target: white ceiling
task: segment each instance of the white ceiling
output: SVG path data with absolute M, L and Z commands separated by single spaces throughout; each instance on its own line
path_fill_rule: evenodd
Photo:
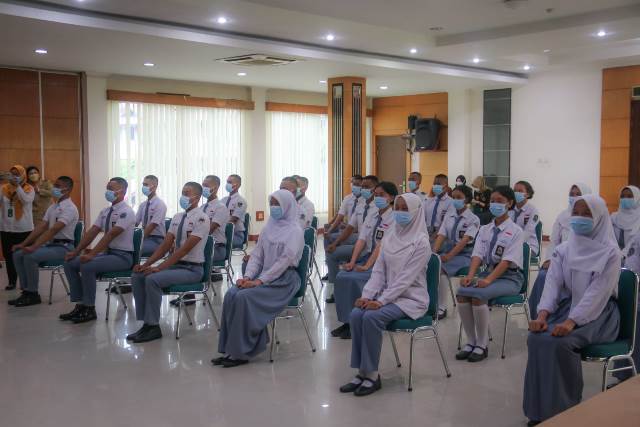
M 341 75 L 357 75 L 369 78 L 369 94 L 375 96 L 524 83 L 522 65 L 531 64 L 531 73 L 569 65 L 595 61 L 605 64 L 634 62 L 640 57 L 640 1 L 618 0 L 531 0 L 518 2 L 518 8 L 508 8 L 499 0 L 257 0 L 250 1 L 230 0 L 57 0 L 48 2 L 52 9 L 42 2 L 0 1 L 0 60 L 6 65 L 80 70 L 95 73 L 120 74 L 317 91 L 324 91 L 318 80 Z M 305 61 L 281 68 L 252 68 L 241 70 L 236 66 L 214 62 L 216 58 L 257 52 L 294 56 Z M 47 47 L 48 56 L 33 55 L 35 47 Z M 230 21 L 222 26 L 215 22 L 219 16 L 226 16 Z M 329 42 L 321 38 L 328 33 L 335 34 L 336 40 Z M 141 66 L 145 60 L 158 65 L 152 69 Z M 601 28 L 608 33 L 602 39 L 595 35 Z M 238 78 L 237 71 L 247 71 L 247 77 Z M 477 66 L 470 61 L 476 56 L 482 60 Z M 419 50 L 414 56 L 408 52 L 412 46 Z M 389 86 L 388 92 L 377 89 L 382 84 Z M 429 31 L 434 26 L 444 27 L 442 31 Z

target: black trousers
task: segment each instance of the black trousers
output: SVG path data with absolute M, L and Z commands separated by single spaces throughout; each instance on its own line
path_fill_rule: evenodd
M 7 267 L 7 276 L 9 281 L 9 285 L 15 285 L 17 282 L 17 274 L 13 259 L 13 251 L 11 250 L 12 246 L 23 242 L 31 232 L 0 232 L 0 235 L 2 251 Z

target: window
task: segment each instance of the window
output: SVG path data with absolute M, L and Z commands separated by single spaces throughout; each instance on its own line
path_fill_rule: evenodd
M 326 214 L 328 210 L 328 127 L 326 114 L 293 113 L 283 112 L 267 112 L 267 141 L 269 165 L 267 169 L 269 188 L 277 189 L 283 177 L 295 174 L 307 177 L 310 181 L 307 196 L 315 205 L 316 215 Z
M 483 174 L 486 180 L 488 186 L 494 188 L 499 185 L 510 185 L 510 148 L 511 114 L 511 89 L 488 90 L 484 91 L 483 138 Z
M 191 107 L 168 105 L 110 101 L 109 106 L 109 168 L 111 175 L 124 177 L 129 183 L 127 202 L 134 208 L 145 198 L 141 193 L 141 186 L 144 176 L 151 174 L 159 177 L 158 195 L 166 202 L 169 217 L 178 212 L 178 200 L 183 184 L 189 181 L 201 182 L 206 175 L 215 174 L 224 182 L 227 176 L 235 173 L 242 176 L 243 169 L 245 112 L 241 110 Z

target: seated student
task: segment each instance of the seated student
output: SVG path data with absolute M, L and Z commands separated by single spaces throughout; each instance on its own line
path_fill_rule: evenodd
M 478 362 L 488 357 L 489 315 L 488 301 L 500 296 L 517 295 L 521 288 L 524 278 L 521 270 L 523 265 L 523 231 L 510 219 L 508 212 L 515 202 L 515 196 L 513 190 L 507 186 L 497 186 L 491 196 L 490 211 L 495 218 L 493 222 L 481 227 L 474 246 L 468 275 L 460 281 L 460 286 L 457 292 L 458 310 L 467 339 L 467 344 L 456 356 L 456 360 L 467 360 L 471 362 Z M 475 282 L 474 277 L 482 265 L 486 267 Z
M 568 201 L 568 207 L 558 215 L 553 225 L 549 246 L 546 252 L 549 258 L 545 261 L 540 268 L 528 299 L 530 318 L 535 319 L 537 315 L 537 306 L 543 291 L 546 276 L 550 263 L 550 255 L 554 253 L 555 248 L 568 239 L 571 229 L 570 222 L 573 206 L 577 198 L 584 195 L 591 194 L 591 190 L 586 184 L 576 183 L 570 189 Z
M 165 203 L 156 194 L 158 183 L 158 178 L 153 175 L 147 175 L 143 181 L 142 192 L 148 199 L 141 203 L 136 214 L 136 227 L 141 226 L 144 231 L 141 252 L 141 257 L 147 257 L 154 253 L 154 252 L 163 240 L 166 232 L 165 227 L 165 220 L 167 208 Z
M 390 182 L 381 182 L 374 190 L 374 203 L 379 211 L 374 215 L 369 215 L 365 221 L 360 232 L 349 262 L 341 266 L 342 271 L 338 272 L 334 286 L 336 309 L 338 320 L 344 324 L 330 332 L 332 336 L 350 340 L 349 317 L 355 302 L 361 295 L 362 289 L 371 276 L 371 268 L 377 257 L 377 248 L 385 233 L 393 224 L 393 202 L 398 193 L 396 185 Z M 357 264 L 369 265 L 368 269 L 361 271 L 353 271 Z
M 243 278 L 236 281 L 236 285 L 224 295 L 221 326 L 217 350 L 224 356 L 211 360 L 213 364 L 228 368 L 246 364 L 250 358 L 254 357 L 265 350 L 268 339 L 267 327 L 273 320 L 283 310 L 300 287 L 300 278 L 296 270 L 302 256 L 304 245 L 303 232 L 298 223 L 296 200 L 287 190 L 278 190 L 270 195 L 270 217 L 259 238 L 248 264 Z
M 62 260 L 67 252 L 73 248 L 75 227 L 79 217 L 78 210 L 70 198 L 74 180 L 66 176 L 62 176 L 57 179 L 51 192 L 56 202 L 48 207 L 42 219 L 26 239 L 14 247 L 13 257 L 16 267 L 22 292 L 21 296 L 7 302 L 17 307 L 23 307 L 42 303 L 38 292 L 39 284 L 39 264 L 45 261 Z
M 420 190 L 422 180 L 422 176 L 420 172 L 414 171 L 409 174 L 408 181 L 408 188 L 409 192 L 417 195 L 422 198 L 423 202 L 426 198 L 426 194 Z
M 335 217 L 330 222 L 328 229 L 325 224 L 325 232 L 324 237 L 325 247 L 330 243 L 337 238 L 341 230 L 345 228 L 350 216 L 354 214 L 358 203 L 362 202 L 361 194 L 362 184 L 362 176 L 358 174 L 352 176 L 351 181 L 351 193 L 344 198 Z
M 104 272 L 128 270 L 133 266 L 133 235 L 135 223 L 135 215 L 133 211 L 124 200 L 128 185 L 126 180 L 120 177 L 113 177 L 108 183 L 104 198 L 112 205 L 101 211 L 94 224 L 83 236 L 78 246 L 65 255 L 64 271 L 70 285 L 71 302 L 77 303 L 73 310 L 59 316 L 61 320 L 69 320 L 75 323 L 82 323 L 97 319 L 95 308 L 96 280 L 97 275 Z M 103 236 L 92 249 L 86 249 L 102 231 Z
M 308 188 L 309 182 L 307 178 L 302 176 L 297 178 L 298 192 L 296 199 L 297 203 L 299 207 L 299 218 L 300 226 L 304 229 L 311 226 L 313 218 L 315 214 L 315 209 L 314 205 L 306 196 L 306 192 Z
M 472 202 L 473 208 L 473 213 L 479 217 L 481 225 L 486 225 L 492 221 L 492 216 L 489 210 L 491 190 L 487 185 L 483 176 L 477 176 L 473 181 L 471 185 L 474 190 L 474 198 Z
M 144 264 L 134 266 L 132 279 L 133 291 L 136 309 L 136 320 L 144 322 L 140 329 L 125 338 L 136 343 L 142 343 L 162 338 L 162 332 L 159 326 L 160 312 L 164 288 L 175 285 L 200 282 L 203 276 L 204 250 L 210 230 L 210 221 L 208 216 L 203 210 L 198 208 L 199 201 L 202 195 L 202 186 L 195 182 L 189 182 L 184 185 L 179 203 L 184 212 L 179 212 L 172 218 L 169 229 L 162 243 Z M 154 267 L 155 263 L 163 258 L 167 252 L 171 252 L 169 256 L 158 265 Z
M 632 240 L 627 244 L 627 253 L 624 262 L 624 267 L 640 275 L 640 234 L 636 234 Z M 632 356 L 637 370 L 640 368 L 640 346 L 637 341 L 640 336 L 640 296 L 639 294 L 638 315 L 638 321 L 636 321 L 636 344 Z M 633 373 L 629 370 L 622 371 L 616 372 L 613 375 L 621 381 L 625 380 L 631 377 Z M 624 361 L 616 361 L 614 367 L 617 368 L 628 366 L 628 362 Z
M 611 214 L 611 218 L 616 239 L 620 248 L 626 255 L 628 243 L 640 232 L 640 188 L 631 185 L 623 188 L 620 195 L 619 210 Z
M 534 196 L 534 191 L 530 183 L 526 181 L 518 181 L 514 186 L 515 199 L 516 203 L 513 208 L 509 213 L 511 218 L 524 232 L 524 240 L 530 247 L 532 256 L 536 256 L 540 255 L 540 247 L 536 233 L 536 227 L 539 222 L 539 214 L 537 209 L 529 200 Z
M 466 186 L 467 181 L 465 176 L 463 175 L 458 175 L 456 178 L 456 187 L 462 186 Z
M 453 209 L 446 216 L 439 230 L 433 249 L 437 253 L 441 253 L 442 271 L 452 279 L 461 268 L 470 266 L 474 240 L 478 232 L 480 225 L 480 219 L 467 208 L 472 199 L 472 189 L 464 185 L 455 187 L 451 194 Z M 448 292 L 446 280 L 439 280 L 438 320 L 445 318 L 447 314 L 447 307 L 446 303 Z
M 553 254 L 542 297 L 538 306 L 537 318 L 529 323 L 528 358 L 524 382 L 523 411 L 533 426 L 581 402 L 583 384 L 580 349 L 592 343 L 604 343 L 613 341 L 618 337 L 620 322 L 619 311 L 615 301 L 622 257 L 616 242 L 605 201 L 596 195 L 585 195 L 577 199 L 572 210 L 571 226 L 573 231 L 567 241 L 556 247 Z
M 234 227 L 233 248 L 241 248 L 244 241 L 244 235 L 245 229 L 244 222 L 247 209 L 247 202 L 238 192 L 242 181 L 240 176 L 233 174 L 228 177 L 225 188 L 229 195 L 220 201 L 226 206 L 229 211 L 230 217 L 230 222 L 234 224 L 235 228 Z
M 429 235 L 431 241 L 435 240 L 436 235 L 446 215 L 452 208 L 452 200 L 448 193 L 449 189 L 448 184 L 448 177 L 442 173 L 435 176 L 430 194 L 426 198 L 424 204 L 425 219 Z
M 357 396 L 366 396 L 382 388 L 378 370 L 383 334 L 387 325 L 394 320 L 406 317 L 417 319 L 426 313 L 429 303 L 426 281 L 426 271 L 428 262 L 432 254 L 424 220 L 423 204 L 420 196 L 410 193 L 406 193 L 396 198 L 394 209 L 395 223 L 386 234 L 381 244 L 381 253 L 374 266 L 371 277 L 364 287 L 361 298 L 356 301 L 349 320 L 352 336 L 351 367 L 358 370 L 353 380 L 339 388 L 342 393 L 353 393 Z

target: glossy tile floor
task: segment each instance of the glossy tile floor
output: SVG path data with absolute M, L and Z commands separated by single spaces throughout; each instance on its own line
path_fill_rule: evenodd
M 419 426 L 523 426 L 526 422 L 521 410 L 523 376 L 526 363 L 526 327 L 524 316 L 514 316 L 509 324 L 507 358 L 500 359 L 503 314 L 497 311 L 492 312 L 492 329 L 494 338 L 487 361 L 475 365 L 454 361 L 459 323 L 455 313 L 440 323 L 439 330 L 452 377 L 446 378 L 434 341 L 423 341 L 417 344 L 414 368 L 414 392 L 407 392 L 408 357 L 408 338 L 400 336 L 397 340 L 403 367 L 397 369 L 389 341 L 385 339 L 380 368 L 384 387 L 379 393 L 363 398 L 339 394 L 338 387 L 353 376 L 349 366 L 350 342 L 329 337 L 329 331 L 337 325 L 334 305 L 322 305 L 322 315 L 317 312 L 310 292 L 306 304 L 306 312 L 318 350 L 312 354 L 299 320 L 282 321 L 279 325 L 281 343 L 274 364 L 265 353 L 248 365 L 232 369 L 214 368 L 209 360 L 216 355 L 217 331 L 209 314 L 202 305 L 196 306 L 194 328 L 184 321 L 180 341 L 173 336 L 176 311 L 164 300 L 162 324 L 164 339 L 142 345 L 129 345 L 124 336 L 137 327 L 131 307 L 126 312 L 120 304 L 112 304 L 110 321 L 104 322 L 105 301 L 104 284 L 99 284 L 97 307 L 99 321 L 78 326 L 61 322 L 56 318 L 71 307 L 60 283 L 55 282 L 54 303 L 18 309 L 6 305 L 15 292 L 0 291 L 0 426 L 190 426 L 280 426 L 388 426 L 396 424 Z M 600 385 L 599 365 L 585 365 L 585 399 L 597 393 Z M 41 273 L 41 294 L 47 294 L 49 280 L 48 273 Z M 0 287 L 6 286 L 6 271 L 0 268 Z M 219 315 L 221 299 L 217 297 L 214 308 Z M 226 283 L 217 284 L 218 295 L 226 288 Z M 323 254 L 318 254 L 319 265 L 323 265 Z M 241 257 L 236 256 L 233 263 L 239 264 Z

